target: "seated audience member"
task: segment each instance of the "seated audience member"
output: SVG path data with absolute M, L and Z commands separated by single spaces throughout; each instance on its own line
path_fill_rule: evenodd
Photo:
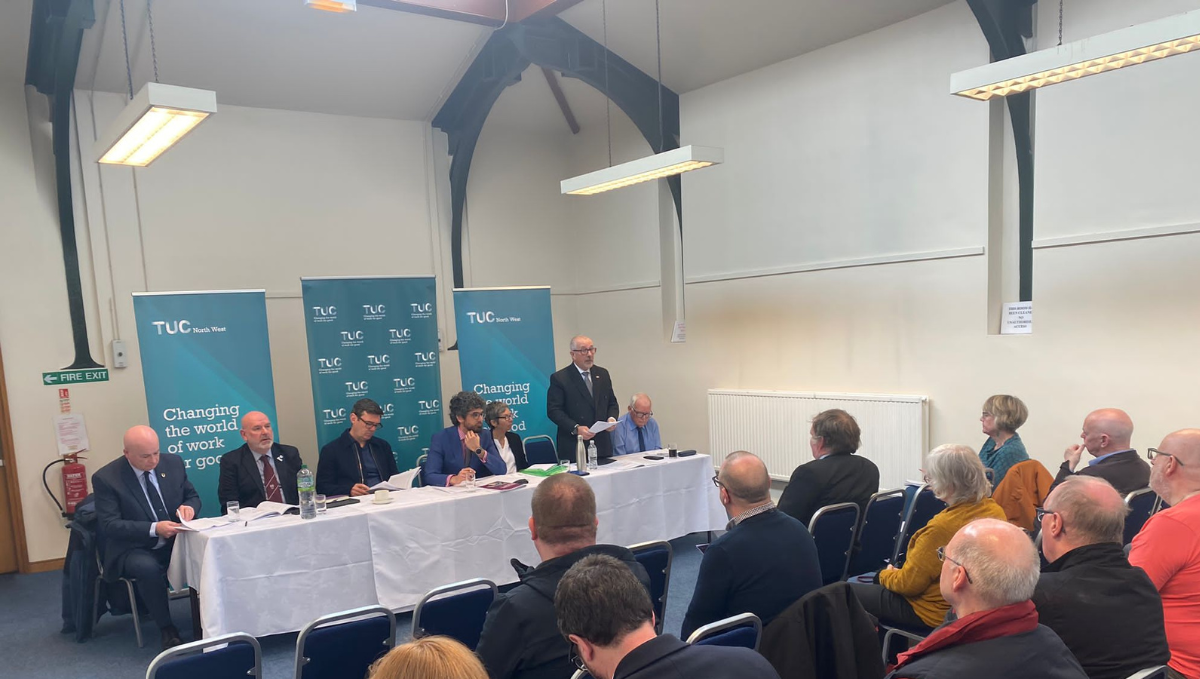
M 658 423 L 653 418 L 651 399 L 646 394 L 638 393 L 632 397 L 626 413 L 621 416 L 613 430 L 614 455 L 619 455 L 663 449 Z
M 898 657 L 896 668 L 887 678 L 954 679 L 1008 679 L 1014 677 L 1045 679 L 1083 679 L 1087 676 L 1076 659 L 1053 631 L 1038 623 L 1038 612 L 1030 598 L 1038 581 L 1039 560 L 1035 547 L 1024 531 L 1002 520 L 980 519 L 963 527 L 939 554 L 943 559 L 939 581 L 944 598 L 953 608 L 957 618 L 936 629 L 923 641 Z
M 559 474 L 545 479 L 535 488 L 531 502 L 532 514 L 528 527 L 542 564 L 531 569 L 514 560 L 521 583 L 495 600 L 489 609 L 476 651 L 492 679 L 564 679 L 574 671 L 569 658 L 570 646 L 558 630 L 553 603 L 555 590 L 564 574 L 571 566 L 590 555 L 606 555 L 624 564 L 648 593 L 650 586 L 649 576 L 626 547 L 596 544 L 597 518 L 595 496 L 589 484 L 577 475 Z
M 425 464 L 422 470 L 424 484 L 430 486 L 456 486 L 477 476 L 483 477 L 507 473 L 506 464 L 497 449 L 491 433 L 483 428 L 485 403 L 481 396 L 472 391 L 462 391 L 451 398 L 449 405 L 450 415 L 453 425 L 433 435 Z
M 369 670 L 368 679 L 487 679 L 487 675 L 480 661 L 466 646 L 454 639 L 443 636 L 430 636 L 411 641 L 396 647 L 374 663 Z
M 821 571 L 815 544 L 806 527 L 795 519 L 777 510 L 770 498 L 770 477 L 763 461 L 749 452 L 739 451 L 728 455 L 714 480 L 722 504 L 731 518 L 727 532 L 710 545 L 702 558 L 694 592 L 681 629 L 681 636 L 686 639 L 700 626 L 743 612 L 755 613 L 766 626 L 781 612 L 804 595 L 822 585 Z
M 253 411 L 242 417 L 240 434 L 245 442 L 241 447 L 225 454 L 220 459 L 220 471 L 217 492 L 221 513 L 226 514 L 226 503 L 236 500 L 241 508 L 254 507 L 265 501 L 298 505 L 298 491 L 296 475 L 303 464 L 297 448 L 275 442 L 269 418 L 264 413 Z
M 655 632 L 653 606 L 645 588 L 623 563 L 609 556 L 593 555 L 581 560 L 570 568 L 561 579 L 554 596 L 554 607 L 559 628 L 572 647 L 572 657 L 578 667 L 597 679 L 735 679 L 778 679 L 778 675 L 765 658 L 748 648 L 695 645 L 689 645 L 669 634 L 657 636 Z
M 1123 679 L 1139 670 L 1167 663 L 1170 657 L 1163 621 L 1162 604 L 1154 585 L 1143 571 L 1130 565 L 1121 546 L 1127 509 L 1121 497 L 1105 479 L 1081 475 L 1068 478 L 1050 493 L 1041 512 L 1042 551 L 1049 563 L 1043 570 L 1033 597 L 1041 623 L 1056 632 L 1079 661 L 1090 679 Z
M 1084 443 L 1070 446 L 1064 453 L 1064 461 L 1060 467 L 1055 480 L 1055 486 L 1076 475 L 1104 478 L 1123 497 L 1131 492 L 1147 487 L 1150 473 L 1149 466 L 1130 445 L 1133 428 L 1132 419 L 1123 411 L 1112 407 L 1091 412 L 1085 419 L 1080 437 Z M 1084 449 L 1093 457 L 1087 465 L 1077 471 Z
M 964 525 L 981 518 L 1006 519 L 1003 509 L 989 497 L 990 486 L 979 458 L 970 447 L 963 445 L 942 445 L 931 451 L 926 460 L 925 478 L 935 496 L 947 504 L 947 508 L 938 513 L 923 527 L 914 533 L 908 543 L 906 560 L 900 569 L 891 564 L 878 574 L 878 584 L 855 584 L 854 589 L 865 610 L 886 625 L 900 627 L 924 633 L 941 624 L 950 607 L 939 588 L 939 578 L 942 572 L 938 553 Z
M 529 466 L 524 453 L 523 444 L 519 435 L 511 431 L 513 424 L 513 414 L 509 406 L 501 401 L 491 401 L 485 407 L 485 418 L 491 431 L 492 437 L 498 453 L 504 461 L 507 473 L 514 473 Z
M 879 470 L 873 462 L 855 454 L 860 446 L 861 432 L 856 420 L 844 410 L 834 409 L 817 414 L 811 423 L 809 444 L 814 460 L 797 466 L 779 500 L 779 510 L 808 526 L 814 513 L 822 507 L 843 502 L 855 502 L 863 512 L 871 496 L 879 490 Z
M 1142 568 L 1153 582 L 1161 597 L 1167 638 L 1171 656 L 1169 665 L 1176 677 L 1200 677 L 1200 587 L 1200 497 L 1200 429 L 1184 429 L 1168 435 L 1157 449 L 1147 449 L 1151 460 L 1150 486 L 1170 507 L 1151 516 L 1133 540 L 1129 560 L 1132 565 Z
M 398 473 L 396 461 L 389 443 L 383 437 L 375 438 L 375 432 L 382 424 L 382 408 L 373 400 L 364 398 L 354 403 L 349 419 L 351 425 L 341 436 L 322 447 L 319 458 L 316 479 L 316 492 L 330 497 L 340 495 L 361 496 L 371 493 L 370 488 Z
M 1028 419 L 1028 411 L 1024 403 L 1018 398 L 1008 395 L 993 395 L 987 399 L 983 405 L 981 419 L 982 430 L 988 437 L 980 452 L 979 456 L 984 466 L 993 470 L 992 487 L 998 485 L 1012 465 L 1030 459 L 1016 430 Z

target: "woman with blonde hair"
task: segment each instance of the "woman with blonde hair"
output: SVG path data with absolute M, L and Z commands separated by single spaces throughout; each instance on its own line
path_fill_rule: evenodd
M 926 458 L 924 471 L 926 482 L 936 497 L 946 503 L 947 507 L 932 518 L 925 526 L 914 533 L 908 542 L 906 561 L 900 568 L 890 565 L 878 574 L 878 584 L 862 584 L 852 586 L 865 610 L 884 624 L 927 633 L 942 623 L 949 606 L 943 598 L 939 586 L 942 556 L 940 552 L 960 528 L 979 518 L 1006 519 L 1003 509 L 990 498 L 991 488 L 979 457 L 969 446 L 952 444 L 936 447 Z
M 430 636 L 417 639 L 396 647 L 372 665 L 368 673 L 368 679 L 489 679 L 480 660 L 463 644 L 447 636 Z
M 984 466 L 993 470 L 992 487 L 997 486 L 1011 467 L 1029 458 L 1022 441 L 1016 430 L 1025 423 L 1028 417 L 1028 411 L 1025 405 L 1019 398 L 1009 395 L 993 395 L 984 402 L 980 419 L 983 433 L 989 437 L 980 451 L 980 458 Z

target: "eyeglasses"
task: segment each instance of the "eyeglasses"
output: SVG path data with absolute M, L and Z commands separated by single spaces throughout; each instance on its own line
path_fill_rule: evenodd
M 570 648 L 569 659 L 577 669 L 584 672 L 588 672 L 588 668 L 587 668 L 578 652 L 576 644 L 572 643 Z
M 719 475 L 713 475 L 712 480 L 713 484 L 718 488 L 723 488 L 725 487 L 719 479 Z
M 945 554 L 945 547 L 938 547 L 936 551 L 939 561 L 947 561 L 947 560 L 961 568 L 966 576 L 969 584 L 973 584 L 970 574 L 962 563 L 950 557 Z
M 1147 448 L 1147 458 L 1152 461 L 1154 460 L 1156 456 L 1166 456 L 1174 459 L 1179 466 L 1185 466 L 1183 462 L 1175 455 L 1153 448 Z
M 581 353 L 586 354 L 590 353 L 593 354 L 597 352 L 598 348 L 594 346 L 590 347 L 569 350 L 573 353 Z
M 1050 510 L 1044 507 L 1039 507 L 1035 509 L 1036 521 L 1040 523 L 1046 515 L 1051 514 L 1057 515 L 1059 513 L 1053 510 Z
M 503 415 L 498 417 L 497 419 L 506 420 L 510 420 L 510 421 L 514 419 L 512 414 L 510 412 L 509 414 Z
M 639 411 L 635 409 L 631 411 L 634 416 L 643 418 L 647 418 L 653 416 L 653 412 L 645 412 Z
M 369 421 L 362 418 L 358 418 L 359 422 L 367 427 L 372 430 L 376 430 L 382 425 L 381 421 Z

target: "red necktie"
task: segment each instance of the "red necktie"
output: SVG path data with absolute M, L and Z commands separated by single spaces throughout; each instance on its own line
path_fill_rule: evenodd
M 283 503 L 284 501 L 276 474 L 268 458 L 264 455 L 261 459 L 263 466 L 263 477 L 267 500 L 273 502 Z

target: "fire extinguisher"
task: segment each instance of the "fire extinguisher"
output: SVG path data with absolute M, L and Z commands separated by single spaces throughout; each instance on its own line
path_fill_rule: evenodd
M 77 454 L 67 454 L 49 464 L 43 469 L 43 485 L 52 499 L 59 507 L 65 517 L 72 517 L 75 511 L 76 506 L 86 498 L 88 493 L 87 469 L 79 460 L 83 459 Z M 54 464 L 63 464 L 61 473 L 64 504 L 59 503 L 46 480 L 45 474 Z

